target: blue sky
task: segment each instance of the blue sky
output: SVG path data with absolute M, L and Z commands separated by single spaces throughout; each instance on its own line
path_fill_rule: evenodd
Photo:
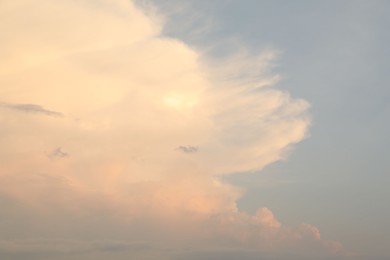
M 390 3 L 386 1 L 349 1 L 163 0 L 138 1 L 116 0 L 49 1 L 11 0 L 0 3 L 0 30 L 4 32 L 0 47 L 0 168 L 0 200 L 3 210 L 0 214 L 0 258 L 9 259 L 181 259 L 389 259 L 390 214 L 388 165 L 389 99 L 389 45 Z

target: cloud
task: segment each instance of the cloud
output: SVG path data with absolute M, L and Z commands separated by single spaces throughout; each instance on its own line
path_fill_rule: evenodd
M 73 253 L 65 259 L 126 259 L 139 256 L 143 259 L 188 259 L 203 252 L 223 256 L 232 248 L 249 255 L 276 255 L 294 253 L 301 255 L 340 255 L 344 251 L 338 243 L 322 240 L 316 227 L 309 225 L 286 227 L 265 207 L 253 215 L 240 211 L 236 204 L 242 193 L 241 189 L 219 180 L 217 175 L 257 170 L 284 157 L 291 146 L 305 138 L 309 122 L 307 114 L 308 103 L 271 87 L 279 79 L 270 70 L 275 51 L 267 50 L 258 55 L 241 52 L 223 60 L 210 60 L 180 41 L 161 35 L 162 17 L 152 12 L 146 14 L 131 2 L 123 0 L 107 1 L 40 1 L 1 2 L 3 40 L 0 45 L 0 84 L 4 110 L 0 110 L 0 144 L 0 199 L 5 207 L 0 218 L 1 239 L 0 256 L 22 258 L 31 251 L 50 252 L 50 259 L 63 259 L 63 249 Z M 123 241 L 105 246 L 94 246 L 94 241 Z M 52 116 L 61 114 L 45 108 L 54 108 L 68 116 L 58 120 Z M 140 241 L 146 246 L 139 251 L 131 245 Z M 38 117 L 16 111 L 51 115 L 47 117 Z M 67 157 L 66 160 L 53 160 L 49 157 Z M 47 241 L 82 241 L 76 243 Z
M 18 111 L 29 113 L 35 113 L 42 114 L 50 116 L 59 117 L 63 117 L 63 114 L 55 111 L 48 110 L 38 105 L 32 104 L 9 104 L 0 102 L 0 107 L 1 107 L 13 110 Z
M 4 240 L 0 241 L 0 251 L 5 259 L 49 259 L 53 257 L 58 257 L 55 259 L 105 259 L 104 257 L 114 256 L 118 259 L 125 259 L 131 251 L 132 256 L 144 259 L 150 259 L 151 256 L 155 257 L 158 255 L 152 252 L 151 248 L 147 244 L 140 242 L 129 243 L 128 241 L 92 240 L 88 241 L 59 239 L 38 239 L 32 240 L 27 239 L 23 240 Z M 162 250 L 157 248 L 153 248 L 153 251 L 162 252 Z
M 176 149 L 180 150 L 185 153 L 196 153 L 198 151 L 198 147 L 194 146 L 180 146 Z
M 50 153 L 48 155 L 49 158 L 64 158 L 69 156 L 69 154 L 63 151 L 62 151 L 61 147 L 59 147 L 57 148 Z

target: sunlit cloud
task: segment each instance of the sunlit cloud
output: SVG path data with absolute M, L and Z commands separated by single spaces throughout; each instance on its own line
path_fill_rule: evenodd
M 7 213 L 1 216 L 0 255 L 17 254 L 39 251 L 36 258 L 47 253 L 54 260 L 65 251 L 71 255 L 69 259 L 105 259 L 108 251 L 120 251 L 119 259 L 142 255 L 146 259 L 180 259 L 189 259 L 198 252 L 223 252 L 232 248 L 252 254 L 287 254 L 295 251 L 309 254 L 340 254 L 343 248 L 336 242 L 322 240 L 317 227 L 307 224 L 297 227 L 285 227 L 268 208 L 261 208 L 254 216 L 241 211 L 236 207 L 243 190 L 217 179 L 217 175 L 257 170 L 284 157 L 291 146 L 305 138 L 310 121 L 307 115 L 308 103 L 274 88 L 280 77 L 271 73 L 272 61 L 277 55 L 276 51 L 267 50 L 259 54 L 240 53 L 219 61 L 204 57 L 181 41 L 161 36 L 162 18 L 151 12 L 147 14 L 129 1 L 39 1 L 1 2 L 2 20 L 0 28 L 5 34 L 0 44 L 0 93 L 2 101 L 0 105 L 1 144 L 0 151 L 0 198 Z M 33 114 L 49 115 L 39 117 Z

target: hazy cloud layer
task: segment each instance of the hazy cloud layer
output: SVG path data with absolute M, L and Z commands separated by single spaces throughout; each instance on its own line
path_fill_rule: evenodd
M 149 11 L 147 16 L 130 2 L 124 0 L 38 1 L 2 1 L 0 30 L 4 32 L 0 44 L 0 95 L 3 101 L 0 113 L 0 199 L 3 209 L 0 218 L 0 255 L 12 259 L 63 259 L 194 259 L 206 254 L 208 259 L 220 259 L 238 253 L 249 257 L 266 256 L 283 258 L 287 255 L 340 257 L 345 253 L 339 243 L 322 240 L 317 227 L 306 224 L 296 227 L 286 227 L 277 220 L 269 209 L 262 208 L 254 215 L 238 211 L 236 204 L 242 190 L 217 180 L 216 175 L 256 170 L 284 157 L 287 150 L 305 137 L 309 121 L 306 114 L 308 104 L 271 87 L 279 78 L 269 72 L 275 53 L 269 50 L 258 55 L 242 52 L 222 61 L 211 61 L 179 41 L 161 36 L 162 18 Z M 39 117 L 17 112 L 44 113 L 50 117 Z M 55 116 L 63 115 L 45 108 L 52 108 L 68 116 L 59 119 Z M 51 159 L 66 157 L 62 160 Z

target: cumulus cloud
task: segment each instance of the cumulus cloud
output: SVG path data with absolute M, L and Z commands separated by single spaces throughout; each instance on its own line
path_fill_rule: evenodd
M 51 259 L 107 259 L 108 255 L 121 259 L 135 258 L 150 259 L 191 259 L 198 254 L 224 254 L 232 249 L 243 254 L 257 256 L 296 252 L 303 255 L 330 255 L 344 252 L 339 243 L 322 240 L 316 227 L 307 224 L 297 227 L 287 227 L 280 223 L 269 209 L 261 208 L 254 216 L 240 211 L 235 204 L 243 192 L 239 188 L 220 181 L 216 175 L 257 170 L 284 157 L 287 150 L 305 137 L 309 122 L 306 112 L 309 106 L 306 101 L 291 98 L 289 94 L 272 88 L 279 78 L 270 72 L 271 62 L 277 53 L 268 50 L 258 55 L 241 53 L 222 61 L 207 59 L 181 41 L 161 36 L 162 17 L 152 12 L 146 14 L 131 2 L 125 0 L 39 1 L 20 0 L 0 2 L 1 17 L 0 30 L 4 32 L 0 47 L 0 94 L 3 101 L 0 113 L 0 199 L 4 209 L 0 219 L 0 256 L 22 260 L 26 252 L 37 251 L 37 260 L 43 254 Z M 44 118 L 16 112 L 29 112 L 50 115 Z M 54 158 L 67 156 L 66 160 L 50 160 Z M 61 112 L 67 115 L 58 121 Z M 64 250 L 72 254 L 65 257 Z M 45 108 L 55 108 L 59 113 Z M 146 246 L 135 247 L 139 243 Z

